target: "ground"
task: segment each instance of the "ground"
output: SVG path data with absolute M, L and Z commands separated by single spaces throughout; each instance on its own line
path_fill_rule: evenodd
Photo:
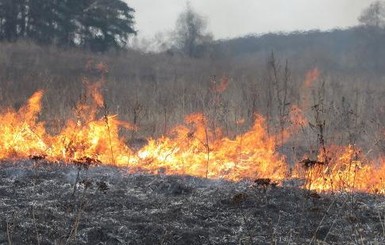
M 210 180 L 184 176 L 152 175 L 138 172 L 133 174 L 129 169 L 101 166 L 89 167 L 64 164 L 50 163 L 38 159 L 21 161 L 4 161 L 0 163 L 0 244 L 243 244 L 385 244 L 385 196 L 354 193 L 339 193 L 319 194 L 291 186 L 289 182 L 279 186 L 257 184 L 253 181 L 231 182 L 220 180 Z

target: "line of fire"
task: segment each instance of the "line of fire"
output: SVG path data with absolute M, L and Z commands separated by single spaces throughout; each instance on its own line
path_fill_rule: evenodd
M 255 120 L 250 128 L 235 135 L 227 136 L 220 127 L 213 128 L 204 113 L 198 112 L 186 116 L 184 122 L 173 127 L 167 134 L 157 138 L 138 139 L 139 147 L 119 134 L 121 130 L 135 130 L 135 125 L 119 120 L 118 115 L 109 115 L 101 90 L 101 82 L 86 84 L 87 91 L 83 99 L 74 108 L 73 117 L 67 121 L 58 134 L 49 134 L 45 122 L 38 119 L 42 109 L 43 90 L 35 92 L 23 106 L 16 110 L 12 108 L 3 109 L 0 118 L 0 159 L 4 160 L 31 159 L 35 161 L 45 161 L 53 163 L 96 165 L 110 165 L 125 168 L 130 172 L 142 171 L 155 174 L 187 175 L 212 179 L 224 179 L 233 181 L 250 180 L 263 185 L 283 185 L 289 181 L 297 181 L 300 187 L 321 192 L 354 191 L 372 193 L 385 193 L 385 164 L 384 157 L 369 158 L 365 152 L 355 145 L 327 145 L 322 137 L 322 121 L 315 124 L 310 123 L 304 112 L 305 108 L 295 105 L 289 105 L 289 114 L 285 117 L 288 122 L 281 131 L 272 133 L 267 130 L 266 119 L 261 115 L 254 115 Z M 318 128 L 319 147 L 314 158 L 306 154 L 294 158 L 280 150 L 299 131 L 306 127 L 314 127 Z M 319 71 L 315 68 L 306 74 L 303 85 L 304 94 L 318 81 Z M 212 85 L 213 93 L 222 94 L 225 90 L 229 80 L 224 78 L 219 82 Z M 304 106 L 315 107 L 308 102 Z M 237 124 L 242 124 L 243 120 L 238 120 Z

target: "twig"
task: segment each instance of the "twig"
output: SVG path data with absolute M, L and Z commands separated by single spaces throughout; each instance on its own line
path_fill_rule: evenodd
M 337 197 L 335 197 L 331 203 L 328 207 L 328 208 L 325 213 L 325 214 L 322 218 L 318 225 L 310 242 L 309 241 L 309 245 L 314 243 L 313 242 L 315 241 L 316 237 L 316 236 L 318 232 L 321 227 L 321 226 L 329 213 L 332 207 L 335 203 L 337 199 Z M 325 237 L 324 239 L 325 241 L 330 231 L 333 226 L 333 225 L 329 228 L 328 232 Z M 344 207 L 347 201 L 347 199 L 343 202 L 342 207 Z M 342 208 L 341 208 L 338 213 L 337 217 L 338 217 L 340 212 L 341 212 Z
M 32 214 L 33 222 L 36 234 L 37 244 L 40 245 L 40 237 L 37 226 L 35 214 L 35 210 L 33 204 L 32 207 Z
M 242 213 L 242 217 L 244 224 L 246 227 L 246 231 L 248 238 L 248 240 L 249 244 L 253 244 L 253 236 L 250 229 L 247 226 L 247 222 L 248 224 L 246 217 L 244 213 Z
M 85 187 L 81 200 L 80 199 L 80 204 L 77 212 L 76 215 L 73 225 L 67 240 L 66 244 L 71 240 L 75 238 L 76 238 L 80 221 L 82 213 L 86 204 L 85 196 L 87 188 L 88 187 Z
M 80 167 L 79 165 L 78 170 L 76 178 L 74 185 L 74 189 L 72 195 L 72 196 L 76 196 L 75 195 L 77 189 L 76 187 L 78 182 L 79 182 L 80 177 L 81 165 Z
M 205 133 L 206 143 L 204 145 L 206 148 L 207 152 L 207 156 L 206 171 L 206 179 L 208 178 L 209 170 L 210 154 L 209 139 L 208 134 L 207 127 L 205 127 Z
M 10 231 L 11 233 L 10 228 L 11 230 L 10 226 L 11 226 L 8 222 L 7 220 L 6 222 L 6 229 L 8 244 L 11 245 L 12 245 L 12 244 L 11 236 Z
M 103 103 L 104 114 L 104 118 L 108 132 L 108 136 L 110 149 L 112 164 L 115 164 L 115 160 L 113 147 L 112 144 L 111 133 L 108 117 L 108 109 L 106 103 Z
M 378 215 L 382 229 L 383 233 L 384 238 L 385 236 L 385 230 L 384 221 L 381 217 L 380 213 L 378 211 Z

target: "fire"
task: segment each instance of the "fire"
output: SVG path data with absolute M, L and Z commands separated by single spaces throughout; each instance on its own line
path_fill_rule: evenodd
M 211 81 L 212 85 L 212 91 L 219 94 L 223 93 L 227 88 L 229 83 L 229 79 L 225 76 L 220 79 L 220 82 L 218 82 L 214 79 Z
M 306 108 L 310 108 L 313 104 L 314 103 L 313 99 L 314 95 L 317 90 L 317 86 L 319 86 L 322 84 L 317 83 L 320 76 L 320 72 L 318 68 L 313 68 L 313 69 L 307 72 L 305 76 L 305 78 L 300 88 L 299 89 L 301 93 L 301 104 L 299 108 L 305 111 Z
M 315 81 L 319 78 L 320 74 L 320 72 L 318 68 L 315 68 L 313 69 L 308 72 L 307 72 L 304 83 L 304 86 L 307 88 L 311 87 Z
M 119 128 L 135 129 L 128 123 L 120 121 L 116 115 L 110 115 L 100 90 L 100 84 L 88 85 L 88 91 L 75 108 L 73 118 L 68 119 L 62 130 L 56 135 L 47 134 L 44 122 L 39 121 L 42 105 L 43 90 L 34 93 L 25 105 L 18 110 L 9 108 L 0 113 L 0 159 L 13 159 L 42 157 L 53 163 L 58 161 L 67 163 L 85 161 L 124 167 L 134 171 L 140 170 L 151 173 L 182 174 L 208 178 L 220 178 L 236 181 L 245 179 L 254 180 L 263 179 L 280 183 L 291 178 L 299 178 L 305 181 L 303 188 L 318 191 L 358 191 L 376 193 L 385 193 L 385 159 L 368 159 L 357 146 L 327 146 L 315 160 L 306 158 L 292 168 L 278 149 L 277 136 L 266 130 L 265 119 L 259 115 L 255 115 L 255 121 L 249 130 L 231 138 L 224 135 L 220 128 L 214 128 L 207 117 L 201 113 L 195 113 L 187 116 L 183 124 L 175 126 L 168 134 L 156 139 L 148 139 L 148 143 L 139 150 L 130 149 L 124 138 L 119 135 Z M 299 107 L 293 106 L 289 116 L 292 122 L 298 126 L 305 127 L 308 123 Z M 285 137 L 295 133 L 294 126 L 289 124 Z
M 139 163 L 146 162 L 149 164 L 141 166 L 152 171 L 160 167 L 171 173 L 180 174 L 185 174 L 202 177 L 215 178 L 223 178 L 233 180 L 263 178 L 270 178 L 274 180 L 282 180 L 288 171 L 283 157 L 276 153 L 276 145 L 273 137 L 267 135 L 264 124 L 264 119 L 258 115 L 251 130 L 232 139 L 225 137 L 214 137 L 214 135 L 221 135 L 220 129 L 209 130 L 207 126 L 207 120 L 202 114 L 198 113 L 186 117 L 185 124 L 177 127 L 173 130 L 173 137 L 163 137 L 158 140 L 151 140 L 150 143 L 139 152 Z
M 150 139 L 148 144 L 135 154 L 119 135 L 119 127 L 132 128 L 129 124 L 118 120 L 115 115 L 108 115 L 106 111 L 98 119 L 97 114 L 105 109 L 102 95 L 100 93 L 100 86 L 92 84 L 89 88 L 89 93 L 86 97 L 92 98 L 90 103 L 82 102 L 77 105 L 74 119 L 69 119 L 64 127 L 58 135 L 50 135 L 46 133 L 43 123 L 38 122 L 38 115 L 40 111 L 43 92 L 39 91 L 33 95 L 26 105 L 17 112 L 9 111 L 0 117 L 2 123 L 0 127 L 2 137 L 0 158 L 3 159 L 16 157 L 23 158 L 40 154 L 50 161 L 58 161 L 71 162 L 86 158 L 93 159 L 105 164 L 110 164 L 145 170 L 152 173 L 163 172 L 170 174 L 185 174 L 202 177 L 213 178 L 222 178 L 233 180 L 263 178 L 270 178 L 274 180 L 282 180 L 287 175 L 287 168 L 283 156 L 277 153 L 274 137 L 267 134 L 262 116 L 257 116 L 253 127 L 248 131 L 232 139 L 223 136 L 220 128 L 210 129 L 208 119 L 202 114 L 198 113 L 187 116 L 183 125 L 176 126 L 171 132 L 171 136 L 164 136 L 158 139 Z
M 379 166 L 370 161 L 362 154 L 361 150 L 351 145 L 346 147 L 342 146 L 329 146 L 326 157 L 323 153 L 319 155 L 317 161 L 311 161 L 307 159 L 297 166 L 293 175 L 297 177 L 301 177 L 306 180 L 305 187 L 311 190 L 320 191 L 351 191 L 377 193 L 385 193 L 385 183 L 383 182 L 385 175 L 385 162 L 381 161 Z
M 45 132 L 44 124 L 37 122 L 38 115 L 41 109 L 41 99 L 43 95 L 43 91 L 38 91 L 32 95 L 27 104 L 22 107 L 17 111 L 10 109 L 0 115 L 0 139 L 1 137 L 0 146 L 0 159 L 11 158 L 24 158 L 34 154 L 43 154 L 47 148 L 47 146 L 44 141 L 46 133 Z
M 124 127 L 130 129 L 134 128 L 130 124 L 118 120 L 116 115 L 108 115 L 102 94 L 100 92 L 100 83 L 89 85 L 86 96 L 92 100 L 87 103 L 87 101 L 78 103 L 75 111 L 76 116 L 76 120 L 68 120 L 65 126 L 59 134 L 48 139 L 50 143 L 49 157 L 55 160 L 71 161 L 87 157 L 92 159 L 96 159 L 101 162 L 118 165 L 123 165 L 127 163 L 132 153 L 130 149 L 125 145 L 124 140 L 119 137 L 119 127 Z M 104 113 L 99 119 L 97 115 L 101 109 Z

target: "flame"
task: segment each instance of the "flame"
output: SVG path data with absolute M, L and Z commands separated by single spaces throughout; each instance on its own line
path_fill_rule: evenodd
M 307 72 L 306 76 L 305 77 L 304 86 L 307 88 L 311 87 L 315 81 L 319 78 L 320 74 L 320 72 L 318 68 L 315 68 Z
M 98 107 L 103 107 L 105 106 L 104 99 L 101 93 L 100 94 L 101 85 L 102 87 L 102 82 L 96 82 L 98 83 L 91 84 L 87 84 L 88 90 L 90 93 L 93 99 L 97 106 Z
M 213 78 L 212 82 L 211 80 L 212 86 L 211 88 L 213 92 L 220 94 L 224 92 L 227 88 L 229 83 L 229 79 L 225 76 L 221 78 L 219 83 L 215 80 Z
M 49 139 L 51 146 L 49 150 L 49 157 L 58 160 L 70 161 L 80 159 L 86 157 L 97 160 L 101 162 L 118 165 L 123 165 L 127 163 L 132 153 L 130 149 L 125 145 L 124 140 L 119 137 L 119 127 L 124 127 L 130 129 L 134 129 L 129 123 L 118 120 L 116 115 L 108 115 L 106 106 L 105 106 L 103 97 L 100 91 L 101 83 L 88 84 L 88 91 L 91 101 L 87 103 L 87 101 L 79 102 L 75 109 L 76 120 L 68 120 L 65 126 L 59 134 Z M 99 119 L 97 115 L 100 110 L 104 111 Z
M 301 87 L 299 88 L 301 96 L 301 104 L 298 108 L 303 110 L 304 112 L 306 108 L 310 108 L 313 104 L 312 98 L 314 95 L 314 91 L 316 88 L 315 83 L 318 79 L 320 75 L 320 72 L 318 68 L 313 68 L 313 69 L 307 72 L 305 78 Z
M 43 94 L 41 90 L 32 95 L 27 104 L 22 107 L 17 111 L 9 109 L 4 113 L 0 115 L 0 139 L 1 137 L 0 146 L 0 159 L 11 158 L 22 158 L 34 154 L 43 154 L 47 147 L 43 140 L 46 134 L 45 131 L 44 124 L 36 122 L 41 109 L 41 101 Z
M 385 193 L 385 183 L 383 182 L 385 175 L 385 161 L 380 161 L 381 163 L 378 168 L 374 163 L 365 158 L 361 150 L 356 147 L 350 145 L 348 146 L 328 146 L 327 156 L 323 153 L 318 155 L 317 161 L 313 161 L 311 165 L 303 166 L 296 166 L 295 172 L 292 176 L 301 177 L 306 179 L 305 187 L 311 190 L 320 191 L 348 191 L 376 193 Z
M 148 139 L 148 143 L 139 150 L 130 149 L 125 139 L 119 135 L 120 128 L 135 129 L 129 123 L 119 120 L 117 115 L 110 115 L 100 90 L 100 84 L 89 84 L 88 91 L 75 108 L 73 117 L 68 120 L 60 132 L 54 135 L 47 133 L 44 122 L 39 119 L 42 106 L 43 91 L 38 91 L 18 110 L 9 108 L 0 113 L 0 159 L 16 159 L 40 156 L 53 163 L 58 161 L 68 163 L 82 161 L 87 161 L 124 167 L 134 171 L 146 171 L 150 173 L 183 174 L 208 178 L 220 178 L 236 181 L 246 179 L 254 180 L 267 179 L 278 182 L 292 178 L 299 178 L 305 180 L 304 188 L 317 191 L 355 191 L 385 194 L 385 158 L 375 159 L 368 159 L 357 146 L 327 146 L 325 150 L 321 150 L 316 160 L 305 159 L 296 165 L 292 171 L 284 156 L 278 150 L 277 136 L 266 130 L 265 119 L 260 115 L 255 115 L 255 120 L 250 129 L 232 138 L 225 136 L 220 128 L 213 128 L 208 118 L 202 113 L 196 113 L 186 116 L 183 123 L 174 127 L 169 134 L 156 139 Z M 295 133 L 295 128 L 307 126 L 307 121 L 299 107 L 293 106 L 289 116 L 292 123 L 285 132 L 284 138 L 288 138 Z M 235 123 L 243 123 L 242 119 Z
M 150 139 L 148 144 L 138 152 L 134 154 L 119 136 L 119 127 L 126 127 L 133 129 L 128 123 L 119 121 L 116 116 L 105 114 L 98 118 L 98 111 L 103 110 L 99 86 L 89 86 L 91 94 L 91 103 L 81 102 L 76 107 L 74 119 L 69 119 L 64 127 L 58 135 L 48 135 L 44 128 L 44 124 L 37 121 L 37 116 L 41 107 L 40 102 L 43 92 L 38 92 L 33 95 L 25 107 L 21 108 L 18 112 L 8 112 L 1 116 L 1 134 L 3 139 L 0 158 L 23 157 L 40 154 L 45 156 L 47 160 L 71 162 L 87 157 L 104 163 L 140 169 L 155 173 L 160 171 L 170 174 L 186 174 L 196 176 L 212 178 L 223 178 L 231 180 L 262 178 L 270 178 L 274 180 L 281 180 L 286 176 L 287 168 L 283 156 L 277 153 L 274 137 L 267 134 L 262 116 L 257 116 L 253 127 L 248 131 L 232 139 L 223 136 L 220 128 L 210 129 L 207 117 L 200 113 L 192 114 L 185 118 L 185 123 L 172 129 L 170 136 L 164 136 L 158 139 Z
M 296 128 L 304 127 L 304 126 L 308 125 L 308 121 L 300 107 L 296 105 L 292 105 L 291 108 L 289 115 L 290 121 L 294 126 Z
M 139 152 L 140 162 L 148 162 L 148 165 L 141 166 L 147 169 L 151 169 L 164 168 L 166 172 L 180 174 L 185 174 L 202 177 L 217 178 L 223 178 L 233 180 L 261 178 L 270 178 L 274 180 L 282 180 L 285 176 L 287 171 L 285 162 L 283 157 L 276 153 L 276 145 L 273 137 L 268 136 L 265 129 L 264 119 L 258 115 L 251 130 L 232 139 L 225 137 L 215 138 L 214 135 L 221 135 L 221 129 L 215 129 L 212 131 L 207 128 L 207 120 L 202 114 L 198 113 L 186 117 L 185 124 L 177 127 L 173 130 L 174 137 L 163 137 L 158 140 L 151 140 L 150 143 Z

